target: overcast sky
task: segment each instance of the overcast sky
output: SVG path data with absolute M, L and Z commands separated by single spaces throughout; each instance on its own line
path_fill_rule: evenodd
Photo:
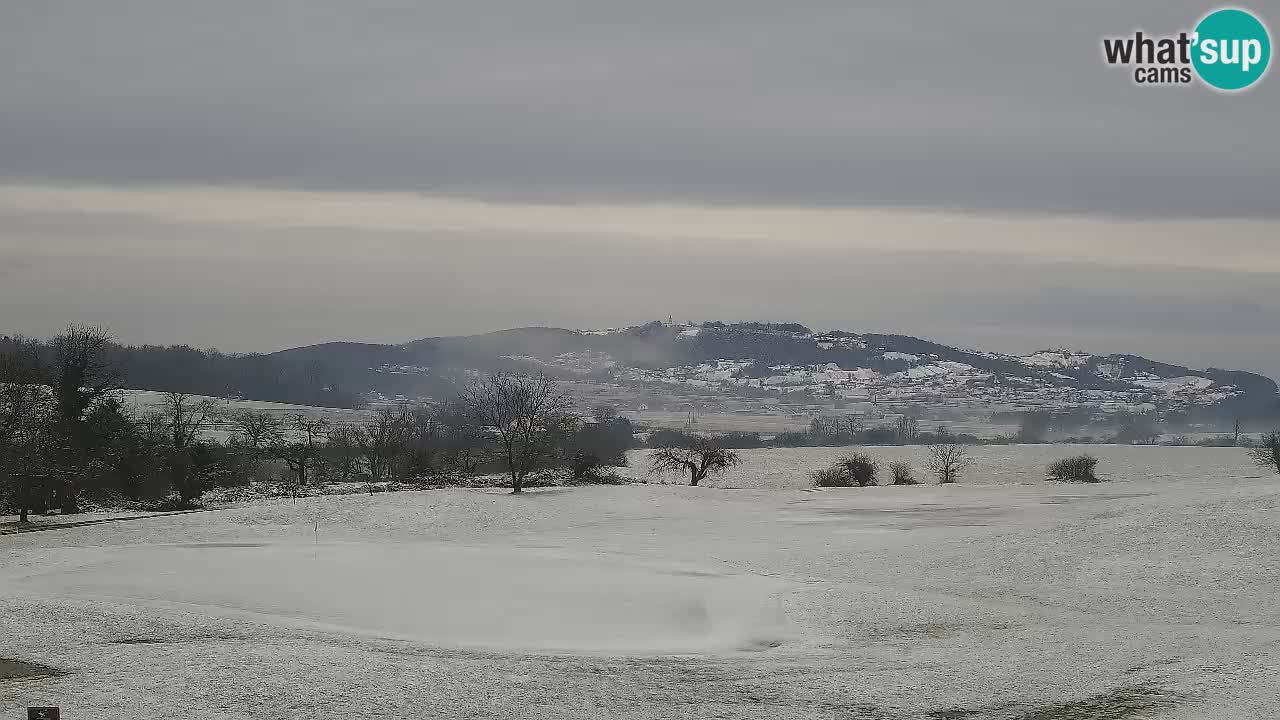
M 1101 60 L 1101 37 L 1186 30 L 1213 6 L 1184 2 L 973 3 L 534 0 L 484 1 L 0 2 L 0 331 L 46 336 L 69 322 L 107 324 L 120 339 L 262 351 L 333 339 L 392 341 L 526 325 L 615 326 L 657 318 L 800 321 L 815 327 L 914 334 L 964 346 L 1020 352 L 1049 346 L 1144 354 L 1189 365 L 1241 367 L 1280 377 L 1280 80 L 1272 74 L 1249 92 L 1226 96 L 1201 87 L 1142 88 Z M 1253 9 L 1275 23 L 1280 7 L 1259 3 Z

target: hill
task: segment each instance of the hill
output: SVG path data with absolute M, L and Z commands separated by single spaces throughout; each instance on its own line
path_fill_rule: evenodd
M 1195 369 L 1129 354 L 1099 355 L 1052 348 L 1022 356 L 954 347 L 907 335 L 812 330 L 796 323 L 706 323 L 681 325 L 653 322 L 639 326 L 600 330 L 526 327 L 476 335 L 425 338 L 401 344 L 331 342 L 264 354 L 233 355 L 181 346 L 116 346 L 114 355 L 127 387 L 146 390 L 174 390 L 247 399 L 349 408 L 371 400 L 439 400 L 450 396 L 478 372 L 539 370 L 566 379 L 635 390 L 826 403 L 918 404 L 975 410 L 1082 409 L 1097 412 L 1170 412 L 1210 419 L 1280 417 L 1276 382 L 1255 373 L 1214 368 Z
M 1218 369 L 1195 369 L 1127 354 L 1096 355 L 1059 349 L 1044 350 L 1024 356 L 957 348 L 906 335 L 862 334 L 845 331 L 817 332 L 798 324 L 736 323 L 669 324 L 654 322 L 635 327 L 584 331 L 539 327 L 522 328 L 471 336 L 429 338 L 398 345 L 372 346 L 330 345 L 288 350 L 270 356 L 290 363 L 319 362 L 366 387 L 366 391 L 386 397 L 440 396 L 463 383 L 468 372 L 537 369 L 563 377 L 634 386 L 682 388 L 757 397 L 762 394 L 799 395 L 841 401 L 873 400 L 897 403 L 964 402 L 975 405 L 1094 409 L 1106 411 L 1183 411 L 1227 417 L 1253 417 L 1277 411 L 1277 386 L 1273 380 L 1253 373 Z

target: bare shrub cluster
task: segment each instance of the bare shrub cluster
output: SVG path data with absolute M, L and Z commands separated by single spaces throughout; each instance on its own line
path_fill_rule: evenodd
M 1088 455 L 1079 455 L 1055 461 L 1049 464 L 1046 471 L 1049 479 L 1061 482 L 1098 483 L 1103 481 L 1094 473 L 1098 462 L 1098 458 Z
M 870 454 L 858 452 L 842 458 L 829 467 L 814 472 L 809 476 L 816 487 L 868 487 L 879 485 L 879 464 Z M 962 446 L 931 446 L 928 468 L 938 477 L 940 483 L 956 483 L 962 472 L 971 464 L 968 455 Z M 919 483 L 909 462 L 895 461 L 887 465 L 891 478 L 891 485 L 914 485 Z
M 874 458 L 867 453 L 857 452 L 843 457 L 830 467 L 825 469 L 814 472 L 811 476 L 816 486 L 823 487 L 865 487 L 877 485 L 878 464 Z

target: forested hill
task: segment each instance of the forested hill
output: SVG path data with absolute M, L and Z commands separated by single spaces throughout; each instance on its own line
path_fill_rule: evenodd
M 727 360 L 741 364 L 734 377 L 762 379 L 838 371 L 900 384 L 941 382 L 950 374 L 987 385 L 1068 389 L 1087 394 L 1141 389 L 1169 393 L 1171 399 L 1240 415 L 1260 416 L 1280 412 L 1275 381 L 1254 373 L 1216 369 L 1198 370 L 1128 354 L 1100 355 L 1049 349 L 1024 356 L 957 348 L 906 335 L 835 331 L 817 332 L 797 323 L 707 323 L 679 325 L 656 322 L 634 327 L 588 331 L 533 327 L 469 336 L 427 338 L 401 344 L 325 343 L 265 354 L 236 355 L 182 346 L 114 346 L 111 353 L 125 387 L 166 390 L 300 404 L 352 407 L 369 395 L 442 398 L 456 391 L 471 371 L 536 369 L 566 376 L 595 375 L 598 379 L 641 376 L 677 369 L 688 371 Z M 0 353 L 14 341 L 0 337 Z

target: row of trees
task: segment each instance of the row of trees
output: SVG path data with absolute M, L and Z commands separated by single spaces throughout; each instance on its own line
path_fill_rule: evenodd
M 1245 422 L 1238 416 L 1232 417 L 1226 425 L 1218 425 L 1219 434 L 1194 440 L 1181 432 L 1187 429 L 1190 417 L 1188 411 L 1171 411 L 1158 418 L 1155 413 L 1123 412 L 1104 415 L 1077 409 L 1052 412 L 1041 410 L 1009 414 L 994 414 L 992 421 L 1012 421 L 1018 423 L 1018 430 L 1013 434 L 997 438 L 995 442 L 1037 444 L 1056 441 L 1071 443 L 1106 443 L 1140 445 L 1190 445 L 1224 447 L 1249 447 L 1253 443 L 1245 431 Z M 1071 434 L 1093 427 L 1099 431 L 1097 435 Z M 1166 431 L 1176 431 L 1167 436 Z
M 380 375 L 368 370 L 370 363 L 360 359 L 333 358 L 338 362 L 328 362 L 324 357 L 311 357 L 300 354 L 244 355 L 226 354 L 214 349 L 200 349 L 187 346 L 121 345 L 102 332 L 105 343 L 99 351 L 126 387 L 164 392 L 174 391 L 209 396 L 250 398 L 260 400 L 335 407 L 355 407 L 360 402 L 360 390 L 379 380 L 389 380 L 392 376 Z M 44 365 L 53 366 L 59 351 L 57 339 L 47 342 L 20 337 L 0 336 L 0 354 L 9 354 L 17 348 L 35 351 Z
M 608 408 L 598 408 L 589 421 L 574 414 L 552 380 L 544 376 L 494 375 L 471 382 L 459 397 L 442 405 L 383 408 L 359 422 L 340 423 L 300 414 L 284 417 L 254 410 L 225 415 L 216 399 L 179 392 L 164 393 L 158 406 L 142 412 L 125 403 L 109 335 L 100 329 L 71 327 L 51 342 L 52 355 L 34 341 L 8 342 L 0 351 L 0 505 L 18 513 L 24 522 L 30 512 L 79 513 L 82 499 L 115 497 L 189 508 L 210 487 L 244 485 L 255 479 L 282 479 L 295 490 L 329 480 L 448 480 L 484 472 L 506 472 L 514 492 L 521 492 L 534 472 L 555 468 L 566 469 L 574 482 L 588 482 L 605 477 L 608 467 L 625 464 L 633 436 L 631 423 Z M 208 431 L 216 422 L 232 431 L 225 444 L 210 440 Z
M 1248 446 L 1251 442 L 1242 433 L 1240 420 L 1235 421 L 1232 433 L 1193 442 L 1182 435 L 1163 439 L 1160 425 L 1153 415 L 1138 413 L 1118 413 L 1108 418 L 1105 433 L 1099 436 L 1064 436 L 1068 429 L 1081 427 L 1081 420 L 1076 414 L 1066 413 L 1061 416 L 1047 411 L 1029 411 L 992 418 L 1017 422 L 1018 429 L 1013 433 L 985 439 L 969 434 L 952 432 L 946 425 L 937 425 L 932 431 L 923 429 L 920 420 L 908 413 L 891 423 L 867 424 L 863 418 L 855 415 L 836 415 L 813 418 L 807 431 L 791 431 L 778 434 L 772 444 L 787 447 L 819 446 L 916 445 L 1040 444 L 1050 442 L 1054 432 L 1058 442 L 1151 445 L 1161 443 L 1179 445 Z
M 982 439 L 970 434 L 953 433 L 946 425 L 938 425 L 931 431 L 923 428 L 919 419 L 911 414 L 904 414 L 892 423 L 869 425 L 861 418 L 855 415 L 822 416 L 812 419 L 807 431 L 793 431 L 781 433 L 775 438 L 775 444 L 786 447 L 824 446 L 833 447 L 864 445 L 970 445 L 983 443 Z
M 101 362 L 100 342 L 106 335 L 96 329 L 71 328 L 58 340 L 61 351 L 54 366 L 43 366 L 31 352 L 0 354 L 0 506 L 17 512 L 24 523 L 31 512 L 45 513 L 56 510 L 64 514 L 80 513 L 83 500 L 122 497 L 132 500 L 158 502 L 173 494 L 176 506 L 190 506 L 211 483 L 235 481 L 241 466 L 227 449 L 201 436 L 216 410 L 216 400 L 175 392 L 164 394 L 156 408 L 141 413 L 125 403 L 117 387 L 111 364 Z
M 634 437 L 631 422 L 606 407 L 596 408 L 590 421 L 570 412 L 568 399 L 558 392 L 553 381 L 544 376 L 498 375 L 471 383 L 459 398 L 436 406 L 412 405 L 379 409 L 362 422 L 333 423 L 299 414 L 286 418 L 258 411 L 242 411 L 231 416 L 233 434 L 227 446 L 250 458 L 259 467 L 282 463 L 289 474 L 289 483 L 296 491 L 318 482 L 363 480 L 368 482 L 428 480 L 442 482 L 498 471 L 506 473 L 514 492 L 521 492 L 534 472 L 555 468 L 567 469 L 573 482 L 599 480 L 608 467 L 624 465 Z

